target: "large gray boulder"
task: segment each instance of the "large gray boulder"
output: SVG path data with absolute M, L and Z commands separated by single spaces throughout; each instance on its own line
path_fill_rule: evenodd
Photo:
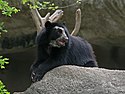
M 15 93 L 13 94 L 125 94 L 125 71 L 119 70 L 112 70 L 97 68 L 87 68 L 75 66 L 63 66 L 56 68 L 46 74 L 42 80 L 31 85 L 27 90 L 23 92 Z

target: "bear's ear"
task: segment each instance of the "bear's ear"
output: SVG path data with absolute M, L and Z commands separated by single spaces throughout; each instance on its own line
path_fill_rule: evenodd
M 45 24 L 45 26 L 46 28 L 51 26 L 52 23 L 49 21 L 48 20 Z

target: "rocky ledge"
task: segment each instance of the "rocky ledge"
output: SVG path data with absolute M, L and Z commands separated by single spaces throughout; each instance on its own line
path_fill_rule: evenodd
M 75 66 L 70 66 L 71 65 L 67 66 L 62 66 L 54 69 L 47 73 L 42 80 L 31 85 L 26 91 L 22 92 L 16 92 L 13 94 L 125 94 L 125 71 L 121 70 L 111 70 L 99 68 L 87 68 Z

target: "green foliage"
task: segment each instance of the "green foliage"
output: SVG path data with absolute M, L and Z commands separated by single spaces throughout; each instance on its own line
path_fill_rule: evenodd
M 10 59 L 6 58 L 3 58 L 3 56 L 0 56 L 0 68 L 3 69 L 5 68 L 5 64 L 9 64 L 8 60 Z
M 37 5 L 37 8 L 41 9 L 45 9 L 54 10 L 58 8 L 58 6 L 57 6 L 53 3 L 49 2 L 45 2 L 39 3 L 41 2 L 37 2 L 36 7 Z
M 7 32 L 7 31 L 4 26 L 4 22 L 1 22 L 0 25 L 0 38 L 2 33 L 3 32 Z
M 8 64 L 10 63 L 6 61 L 10 60 L 7 58 L 3 58 L 3 56 L 0 56 L 0 69 L 4 69 L 6 67 L 3 65 Z M 8 89 L 5 89 L 5 85 L 3 84 L 1 80 L 0 81 L 0 94 L 9 94 L 11 93 L 6 90 Z
M 58 6 L 57 6 L 53 3 L 46 1 L 40 2 L 37 0 L 22 0 L 23 5 L 24 4 L 27 4 L 30 8 L 35 9 L 36 9 L 36 8 L 40 10 L 43 9 L 47 9 L 54 10 L 58 8 Z
M 3 65 L 8 64 L 10 63 L 6 61 L 10 60 L 7 58 L 3 58 L 3 56 L 0 56 L 0 69 L 4 69 L 6 67 Z M 5 85 L 3 84 L 1 80 L 0 81 L 0 94 L 9 94 L 11 93 L 6 90 L 8 89 L 5 89 Z
M 0 10 L 1 10 L 3 15 L 10 16 L 11 18 L 12 13 L 16 13 L 20 11 L 21 10 L 14 8 L 16 7 L 10 7 L 8 3 L 8 2 L 1 0 L 0 1 Z
M 22 3 L 25 4 L 31 0 L 22 0 Z
M 10 94 L 10 92 L 8 92 L 5 88 L 5 86 L 2 82 L 1 80 L 0 83 L 0 94 Z

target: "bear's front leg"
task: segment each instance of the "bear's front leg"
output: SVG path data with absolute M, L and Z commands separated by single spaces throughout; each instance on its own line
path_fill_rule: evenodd
M 32 71 L 31 76 L 31 78 L 32 82 L 36 82 L 41 80 L 43 76 L 43 74 L 40 74 L 36 71 Z
M 31 76 L 32 81 L 35 82 L 40 81 L 46 73 L 52 69 L 61 65 L 63 65 L 59 63 L 61 62 L 49 60 L 39 65 L 37 69 L 36 67 L 36 69 L 32 71 Z
M 40 81 L 43 77 L 46 72 L 47 68 L 46 70 L 47 66 L 46 68 L 47 65 L 43 63 L 41 64 L 36 68 L 33 70 L 32 69 L 31 78 L 33 82 L 35 82 Z

